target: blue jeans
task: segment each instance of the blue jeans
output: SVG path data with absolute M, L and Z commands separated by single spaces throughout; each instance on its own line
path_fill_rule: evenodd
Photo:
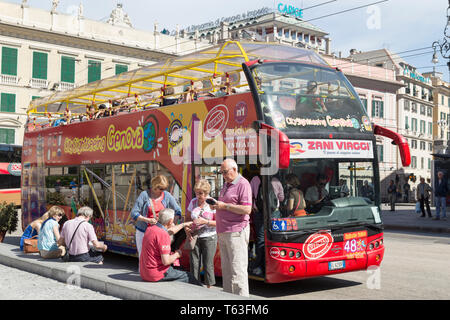
M 440 214 L 442 210 L 442 217 L 445 218 L 446 218 L 446 197 L 443 197 L 435 196 L 436 213 L 436 217 L 439 218 L 440 218 Z
M 164 275 L 164 278 L 158 281 L 178 281 L 193 284 L 202 286 L 201 282 L 194 277 L 192 273 L 176 269 L 174 269 L 171 265 Z

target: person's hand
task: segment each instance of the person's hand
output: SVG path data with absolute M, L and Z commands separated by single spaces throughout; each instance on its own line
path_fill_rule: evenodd
M 182 252 L 179 248 L 177 251 L 176 249 L 176 253 L 178 253 L 178 258 L 181 258 L 182 256 Z
M 104 244 L 103 251 L 104 252 L 106 252 L 108 248 L 106 244 Z
M 211 207 L 215 210 L 220 209 L 226 209 L 227 204 L 221 201 L 217 201 L 215 205 L 214 205 Z
M 194 223 L 197 225 L 203 225 L 208 223 L 210 221 L 204 218 L 200 217 L 196 219 L 195 218 Z
M 157 222 L 158 221 L 154 218 L 149 218 L 149 219 L 148 223 L 152 225 L 155 225 Z
M 184 222 L 183 225 L 184 228 L 190 228 L 194 222 L 192 221 L 188 221 L 190 222 Z

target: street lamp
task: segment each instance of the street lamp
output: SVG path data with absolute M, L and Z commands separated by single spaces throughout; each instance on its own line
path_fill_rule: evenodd
M 432 61 L 433 65 L 438 63 L 437 50 L 438 48 L 440 52 L 442 56 L 442 57 L 448 60 L 450 59 L 450 42 L 447 40 L 450 39 L 450 0 L 448 0 L 449 4 L 448 8 L 447 9 L 447 23 L 444 30 L 444 36 L 445 36 L 442 43 L 439 42 L 441 41 L 435 41 L 432 43 L 432 47 L 434 50 Z M 450 73 L 450 61 L 447 62 L 447 63 L 449 70 L 449 75 Z

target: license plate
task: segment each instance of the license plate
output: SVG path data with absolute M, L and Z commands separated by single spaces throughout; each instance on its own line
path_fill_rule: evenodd
M 343 260 L 339 261 L 335 261 L 329 262 L 329 270 L 335 270 L 344 269 L 345 267 L 345 261 Z

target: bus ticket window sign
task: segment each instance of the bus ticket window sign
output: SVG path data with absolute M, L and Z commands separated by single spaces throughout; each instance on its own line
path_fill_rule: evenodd
M 278 11 L 282 14 L 285 14 L 296 17 L 297 18 L 303 18 L 303 9 L 300 9 L 295 7 L 291 5 L 285 4 L 280 2 L 277 7 Z

